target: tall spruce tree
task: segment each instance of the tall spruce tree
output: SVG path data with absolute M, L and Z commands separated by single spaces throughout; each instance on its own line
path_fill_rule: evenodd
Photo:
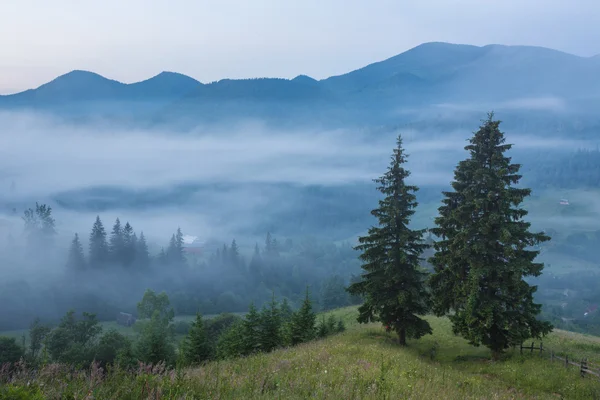
M 203 320 L 201 314 L 198 313 L 195 320 L 191 326 L 188 334 L 184 340 L 182 347 L 183 351 L 183 357 L 187 365 L 193 365 L 200 364 L 210 359 L 212 350 Z
M 261 351 L 261 322 L 260 315 L 253 302 L 251 303 L 243 321 L 243 344 L 242 346 L 244 355 L 249 355 Z
M 255 283 L 259 283 L 262 279 L 262 266 L 263 262 L 258 245 L 259 244 L 255 244 L 255 249 L 248 268 L 250 277 Z
M 233 239 L 229 250 L 229 256 L 230 262 L 232 267 L 236 267 L 240 266 L 240 262 L 239 249 L 238 247 L 235 239 Z
M 97 217 L 90 234 L 89 245 L 89 265 L 93 268 L 99 268 L 105 265 L 109 257 L 109 252 L 106 237 L 106 232 L 102 222 L 98 215 Z
M 140 234 L 139 238 L 136 243 L 135 261 L 137 268 L 145 268 L 149 267 L 150 263 L 150 257 L 148 248 L 145 236 L 142 230 Z
M 290 340 L 291 345 L 307 342 L 315 338 L 316 332 L 316 315 L 313 310 L 312 303 L 310 299 L 308 287 L 307 286 L 305 297 L 301 306 L 297 311 L 292 314 L 289 328 Z
M 389 167 L 383 176 L 374 181 L 379 184 L 378 189 L 385 197 L 379 201 L 379 207 L 370 213 L 378 219 L 379 226 L 370 228 L 367 236 L 359 238 L 359 245 L 355 248 L 363 253 L 358 257 L 364 262 L 362 280 L 352 284 L 347 288 L 351 294 L 364 296 L 364 302 L 359 308 L 358 322 L 364 323 L 380 321 L 398 334 L 400 345 L 406 345 L 406 338 L 419 338 L 433 331 L 427 321 L 419 317 L 428 311 L 429 297 L 426 287 L 426 274 L 420 266 L 421 255 L 427 246 L 423 241 L 424 230 L 412 230 L 408 226 L 418 204 L 415 193 L 419 188 L 404 181 L 411 173 L 403 167 L 406 161 L 406 156 L 402 147 L 402 137 L 398 136 Z
M 128 221 L 122 229 L 122 237 L 123 245 L 121 261 L 126 266 L 130 266 L 134 263 L 136 248 L 136 240 L 135 234 L 132 227 Z
M 178 227 L 176 234 L 173 234 L 171 238 L 167 252 L 167 254 L 170 264 L 176 267 L 181 267 L 185 265 L 184 246 L 182 230 Z
M 439 315 L 450 314 L 454 332 L 463 336 L 473 345 L 483 345 L 491 349 L 493 359 L 497 359 L 505 349 L 530 337 L 541 337 L 552 329 L 550 324 L 536 319 L 542 306 L 533 302 L 533 294 L 537 288 L 528 284 L 523 278 L 529 276 L 540 276 L 544 264 L 533 262 L 539 252 L 530 248 L 550 239 L 545 234 L 529 232 L 530 224 L 522 220 L 528 212 L 518 206 L 531 194 L 530 189 L 512 187 L 520 181 L 520 165 L 511 163 L 511 159 L 503 154 L 511 148 L 499 128 L 500 121 L 493 119 L 493 112 L 488 117 L 474 134 L 465 148 L 470 156 L 456 167 L 452 184 L 453 191 L 445 192 L 433 232 L 439 239 L 434 244 L 436 253 L 430 260 L 434 268 L 430 283 L 434 296 L 434 312 Z
M 278 304 L 275 300 L 275 296 L 273 292 L 272 299 L 268 306 L 263 307 L 260 316 L 261 327 L 260 332 L 260 347 L 262 351 L 269 352 L 275 349 L 281 345 L 283 341 L 282 336 L 282 320 Z
M 121 264 L 123 263 L 124 250 L 123 229 L 120 222 L 119 218 L 117 218 L 113 226 L 112 231 L 110 236 L 109 247 L 110 258 L 111 262 Z
M 67 264 L 66 266 L 68 271 L 80 271 L 85 270 L 86 266 L 85 258 L 83 248 L 80 241 L 77 233 L 75 233 L 74 238 L 71 243 L 68 256 Z

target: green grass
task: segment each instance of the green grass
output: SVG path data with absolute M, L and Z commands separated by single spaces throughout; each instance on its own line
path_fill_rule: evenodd
M 379 324 L 360 325 L 356 323 L 357 308 L 345 308 L 327 313 L 343 319 L 348 328 L 344 333 L 295 347 L 239 359 L 208 363 L 204 366 L 187 370 L 179 377 L 173 372 L 138 372 L 134 377 L 117 371 L 100 381 L 94 373 L 76 376 L 51 371 L 46 374 L 40 389 L 46 398 L 82 398 L 91 390 L 95 398 L 112 399 L 162 398 L 183 399 L 219 398 L 262 399 L 303 399 L 307 398 L 330 399 L 550 399 L 600 399 L 600 380 L 590 377 L 581 378 L 576 367 L 565 368 L 562 364 L 534 354 L 519 355 L 519 351 L 509 351 L 501 361 L 491 362 L 488 349 L 472 347 L 463 339 L 452 334 L 448 319 L 428 317 L 435 333 L 418 340 L 411 340 L 406 348 L 398 347 L 395 335 L 386 333 Z M 566 351 L 571 357 L 584 356 L 596 361 L 600 360 L 600 338 L 556 330 L 544 340 L 544 347 Z M 39 390 L 35 385 L 28 389 L 21 388 L 13 390 Z
M 501 399 L 526 398 L 541 399 L 552 398 L 585 399 L 600 398 L 600 380 L 588 377 L 580 379 L 577 367 L 566 368 L 560 363 L 553 363 L 538 354 L 520 356 L 519 351 L 507 353 L 502 361 L 490 362 L 490 352 L 486 348 L 470 346 L 465 340 L 452 334 L 449 319 L 428 317 L 435 334 L 410 342 L 407 348 L 398 347 L 395 335 L 387 334 L 379 324 L 356 325 L 356 308 L 346 308 L 332 312 L 344 319 L 349 326 L 347 332 L 317 342 L 244 359 L 214 363 L 188 372 L 195 382 L 212 382 L 214 395 L 226 398 L 309 398 L 388 398 Z M 557 330 L 544 340 L 545 347 L 566 351 L 572 356 L 586 356 L 592 361 L 600 357 L 595 346 L 600 346 L 600 339 Z

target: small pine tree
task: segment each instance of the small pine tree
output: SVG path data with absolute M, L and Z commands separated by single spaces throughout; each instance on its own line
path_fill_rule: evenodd
M 281 318 L 283 323 L 286 323 L 290 321 L 293 314 L 293 311 L 289 303 L 287 298 L 284 297 L 283 301 L 281 303 L 280 308 L 280 312 Z
M 210 359 L 211 357 L 211 348 L 204 323 L 201 314 L 198 313 L 194 322 L 192 325 L 188 334 L 184 340 L 183 349 L 183 355 L 186 365 L 194 365 L 202 363 Z
M 419 317 L 428 311 L 429 296 L 425 286 L 426 275 L 420 267 L 421 255 L 426 248 L 423 239 L 424 230 L 412 230 L 408 226 L 418 204 L 414 193 L 419 189 L 415 186 L 406 184 L 405 180 L 411 173 L 402 166 L 407 161 L 402 146 L 402 139 L 399 135 L 388 169 L 383 176 L 375 180 L 379 185 L 378 190 L 386 197 L 379 201 L 379 207 L 370 213 L 378 219 L 379 226 L 370 228 L 367 236 L 359 238 L 359 245 L 355 248 L 361 251 L 360 259 L 364 262 L 362 280 L 349 286 L 348 292 L 365 296 L 365 303 L 359 307 L 359 323 L 367 323 L 378 320 L 391 327 L 398 335 L 400 345 L 406 345 L 407 337 L 416 339 L 432 332 L 430 325 L 427 321 Z
M 245 316 L 243 323 L 243 354 L 246 355 L 252 354 L 261 350 L 260 345 L 261 334 L 260 330 L 261 326 L 261 320 L 260 315 L 254 304 L 251 302 L 248 312 Z
M 307 342 L 315 338 L 316 322 L 316 316 L 313 311 L 308 289 L 307 287 L 305 298 L 300 309 L 293 313 L 290 325 L 290 340 L 292 345 L 298 345 L 296 344 Z
M 236 321 L 219 336 L 217 344 L 217 358 L 221 359 L 225 359 L 239 357 L 245 353 L 245 341 L 244 332 L 245 330 L 243 321 Z
M 328 334 L 327 323 L 323 314 L 321 317 L 321 320 L 317 328 L 317 337 L 322 338 L 326 337 Z
M 86 266 L 84 251 L 80 241 L 77 233 L 75 233 L 73 241 L 71 243 L 66 267 L 68 271 L 81 271 L 85 270 Z
M 342 319 L 340 318 L 337 323 L 336 330 L 336 331 L 340 333 L 345 331 L 346 329 L 345 325 Z
M 522 220 L 528 212 L 518 206 L 532 193 L 530 189 L 512 187 L 522 178 L 519 174 L 520 165 L 511 163 L 511 159 L 503 154 L 512 147 L 505 143 L 504 133 L 499 130 L 500 121 L 493 120 L 493 114 L 489 114 L 488 118 L 473 135 L 465 149 L 469 151 L 470 157 L 459 163 L 455 170 L 451 192 L 445 192 L 433 234 L 441 239 L 433 244 L 436 252 L 430 261 L 434 267 L 430 282 L 434 296 L 434 311 L 439 315 L 450 314 L 454 332 L 461 335 L 474 345 L 483 345 L 491 349 L 493 359 L 498 359 L 504 350 L 530 337 L 540 337 L 551 331 L 552 325 L 537 318 L 542 306 L 533 302 L 533 297 L 536 287 L 529 284 L 523 279 L 528 276 L 540 276 L 544 264 L 533 262 L 540 251 L 527 249 L 550 239 L 546 234 L 529 232 L 530 224 Z
M 108 246 L 106 238 L 106 231 L 98 215 L 97 217 L 90 234 L 89 245 L 89 265 L 94 268 L 99 268 L 105 265 L 108 260 L 109 254 Z
M 274 292 L 269 307 L 264 307 L 260 315 L 260 347 L 262 351 L 269 352 L 282 345 L 282 328 L 281 317 L 278 305 L 275 299 Z

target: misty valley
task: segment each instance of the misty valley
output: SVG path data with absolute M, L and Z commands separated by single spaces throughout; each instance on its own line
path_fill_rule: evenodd
M 194 391 L 201 398 L 299 394 L 310 398 L 327 372 L 350 398 L 393 393 L 412 394 L 418 384 L 434 380 L 457 398 L 479 398 L 489 392 L 480 373 L 471 381 L 458 373 L 474 374 L 480 359 L 491 360 L 489 376 L 501 375 L 499 361 L 524 372 L 529 362 L 516 353 L 526 340 L 566 346 L 563 335 L 586 334 L 568 349 L 597 362 L 600 343 L 600 209 L 599 64 L 596 60 L 528 46 L 473 46 L 427 43 L 396 56 L 348 73 L 320 80 L 301 75 L 293 79 L 227 79 L 205 84 L 181 74 L 165 72 L 142 82 L 126 84 L 86 71 L 73 71 L 39 87 L 0 98 L 0 383 L 37 398 L 80 398 L 88 386 L 109 398 L 162 398 L 183 398 Z M 395 389 L 382 377 L 389 370 L 411 383 Z M 572 393 L 588 395 L 598 387 L 588 381 L 573 386 Z M 31 375 L 57 390 L 50 395 L 41 386 L 26 388 Z M 435 371 L 452 362 L 450 384 Z M 388 354 L 410 355 L 403 361 L 384 361 Z M 417 397 L 435 396 L 424 383 Z M 529 394 L 527 384 L 515 379 L 514 387 Z M 354 379 L 338 365 L 351 362 Z

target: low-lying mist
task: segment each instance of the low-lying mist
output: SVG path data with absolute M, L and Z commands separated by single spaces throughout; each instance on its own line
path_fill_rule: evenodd
M 369 212 L 377 205 L 378 194 L 372 181 L 386 170 L 397 133 L 402 133 L 409 158 L 410 181 L 420 186 L 418 197 L 423 207 L 416 213 L 414 225 L 430 227 L 442 190 L 448 189 L 456 163 L 467 156 L 464 150 L 470 130 L 443 133 L 408 128 L 371 130 L 277 130 L 253 121 L 231 128 L 199 127 L 184 133 L 163 129 L 128 130 L 104 120 L 92 125 L 71 124 L 48 116 L 32 113 L 1 113 L 0 118 L 0 223 L 0 247 L 2 251 L 0 296 L 5 305 L 0 312 L 0 329 L 24 327 L 37 315 L 53 321 L 70 308 L 98 313 L 102 318 L 112 319 L 117 311 L 135 311 L 135 303 L 147 287 L 169 291 L 179 313 L 244 311 L 250 301 L 266 302 L 272 290 L 294 302 L 308 284 L 318 296 L 326 280 L 339 276 L 346 281 L 359 272 L 356 252 L 351 249 L 357 235 L 364 233 L 374 221 Z M 102 219 L 108 240 L 115 220 L 131 224 L 138 239 L 143 231 L 152 260 L 138 269 L 110 261 L 105 268 L 74 272 L 66 267 L 70 244 L 76 232 L 87 258 L 90 232 L 97 215 Z M 595 147 L 595 142 L 547 138 L 522 132 L 507 132 L 507 142 L 515 144 L 514 159 L 524 164 L 524 171 L 535 167 L 529 158 L 533 154 L 562 154 Z M 22 214 L 37 203 L 51 206 L 56 232 L 51 242 L 32 248 L 25 235 Z M 159 256 L 179 227 L 185 235 L 197 236 L 204 245 L 202 256 L 190 256 L 184 267 Z M 258 244 L 260 257 L 264 256 L 267 231 L 280 242 L 279 255 L 257 259 L 254 248 Z M 235 238 L 240 260 L 233 262 L 223 245 L 230 246 Z

